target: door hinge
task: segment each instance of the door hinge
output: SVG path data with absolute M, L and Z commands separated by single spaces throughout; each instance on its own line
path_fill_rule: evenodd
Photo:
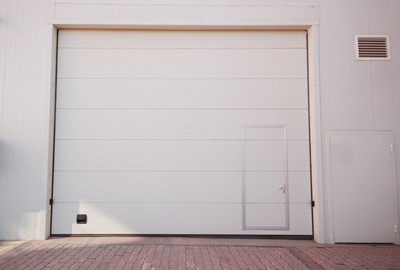
M 392 152 L 393 154 L 394 150 L 394 146 L 393 143 L 390 143 L 389 148 L 390 148 L 390 152 Z
M 315 207 L 315 201 L 313 201 L 315 200 L 311 201 L 311 206 L 314 207 Z
M 394 228 L 395 233 L 398 233 L 398 225 L 396 224 L 395 223 Z
M 52 197 L 50 200 L 49 198 L 49 205 L 53 205 L 54 200 L 53 199 Z

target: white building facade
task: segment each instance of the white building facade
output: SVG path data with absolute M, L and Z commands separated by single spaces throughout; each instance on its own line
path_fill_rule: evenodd
M 320 243 L 361 242 L 399 243 L 400 189 L 400 134 L 400 38 L 397 0 L 217 0 L 153 0 L 149 1 L 131 0 L 0 0 L 0 239 L 45 239 L 53 235 L 145 234 L 224 235 L 257 235 L 314 239 Z

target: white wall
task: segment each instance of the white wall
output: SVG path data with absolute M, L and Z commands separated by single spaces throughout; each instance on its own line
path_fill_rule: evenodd
M 395 148 L 398 158 L 396 159 L 398 194 L 400 194 L 400 160 L 399 156 L 400 150 L 400 67 L 400 34 L 399 30 L 400 18 L 397 11 L 400 10 L 400 1 L 392 0 L 381 1 L 377 0 L 340 0 L 330 1 L 326 0 L 321 3 L 320 30 L 320 77 L 321 89 L 322 125 L 324 134 L 329 131 L 393 131 L 395 135 Z M 390 35 L 391 61 L 355 61 L 354 36 L 358 34 L 373 35 Z M 328 205 L 326 205 L 326 227 L 328 228 L 332 221 L 328 214 Z M 329 190 L 325 190 L 325 198 L 329 199 Z M 329 164 L 325 164 L 325 172 L 327 172 Z M 325 174 L 325 182 L 328 176 Z
M 48 60 L 50 55 L 47 42 L 48 38 L 48 3 L 44 1 L 7 1 L 3 0 L 0 2 L 1 48 L 0 53 L 2 66 L 0 91 L 1 101 L 1 134 L 0 179 L 0 239 L 43 239 L 45 234 L 47 181 L 47 143 L 46 139 L 48 135 L 48 97 L 46 89 L 49 70 Z
M 147 0 L 120 0 L 116 1 L 102 0 L 82 0 L 78 1 L 68 0 L 55 0 L 52 15 L 56 23 L 74 24 L 133 25 L 178 25 L 199 26 L 216 25 L 225 26 L 246 25 L 265 25 L 281 23 L 287 24 L 288 21 L 295 25 L 303 21 L 317 18 L 316 8 L 317 0 L 199 0 Z
M 396 137 L 396 150 L 400 152 L 400 122 L 396 119 L 400 114 L 400 93 L 399 58 L 400 34 L 397 28 L 400 23 L 396 10 L 400 10 L 400 2 L 396 0 L 198 0 L 54 0 L 0 0 L 0 144 L 0 239 L 43 239 L 47 237 L 46 214 L 48 210 L 49 164 L 51 160 L 52 108 L 51 83 L 53 34 L 52 23 L 59 26 L 120 27 L 146 27 L 163 26 L 174 27 L 193 26 L 203 28 L 209 26 L 232 27 L 292 28 L 299 26 L 313 25 L 320 32 L 313 45 L 317 45 L 320 53 L 312 57 L 319 60 L 320 88 L 315 88 L 321 93 L 322 125 L 322 139 L 327 130 L 394 130 Z M 354 34 L 387 34 L 391 35 L 392 62 L 363 62 L 354 60 Z M 324 231 L 324 224 L 319 221 L 317 234 Z M 327 209 L 328 205 L 320 200 L 318 207 Z M 321 218 L 329 225 L 329 217 L 327 213 Z M 323 179 L 317 179 L 319 189 L 324 185 Z M 397 158 L 397 168 L 400 173 L 400 162 Z M 324 236 L 319 236 L 320 241 L 325 242 Z

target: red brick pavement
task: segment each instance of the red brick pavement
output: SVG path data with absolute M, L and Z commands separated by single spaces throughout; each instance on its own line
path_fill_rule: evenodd
M 311 241 L 268 240 L 262 239 L 224 239 L 152 237 L 147 238 L 139 237 L 72 237 L 70 238 L 57 238 L 44 241 L 0 241 L 0 269 L 16 270 L 21 269 L 135 269 L 149 270 L 166 269 L 176 270 L 185 269 L 204 269 L 208 270 L 237 269 L 259 270 L 263 269 L 291 269 L 296 270 L 309 269 L 313 270 L 322 269 L 356 269 L 391 270 L 400 269 L 400 246 L 390 245 L 319 245 Z

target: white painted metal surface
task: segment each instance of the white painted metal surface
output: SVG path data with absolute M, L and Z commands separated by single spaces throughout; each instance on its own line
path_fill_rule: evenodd
M 334 236 L 335 242 L 349 242 L 396 243 L 395 227 L 396 221 L 396 185 L 394 169 L 394 155 L 390 147 L 393 140 L 393 134 L 389 132 L 331 132 L 329 136 L 329 142 L 330 180 L 332 189 Z
M 11 207 L 0 207 L 0 239 L 44 239 L 49 236 L 46 220 L 50 215 L 48 198 L 45 193 L 51 191 L 52 136 L 53 112 L 53 84 L 51 73 L 55 70 L 51 63 L 57 54 L 51 49 L 55 35 L 53 31 L 56 27 L 67 28 L 78 28 L 175 29 L 287 29 L 309 29 L 310 97 L 312 141 L 313 195 L 316 202 L 314 221 L 315 240 L 321 242 L 332 242 L 329 210 L 329 189 L 326 185 L 326 171 L 330 169 L 325 150 L 325 135 L 327 131 L 353 130 L 374 131 L 389 130 L 395 133 L 394 152 L 400 153 L 400 123 L 397 118 L 400 113 L 399 69 L 400 55 L 392 51 L 391 60 L 383 63 L 354 61 L 354 36 L 358 34 L 367 35 L 389 35 L 391 48 L 400 48 L 399 30 L 398 32 L 400 2 L 396 0 L 357 0 L 345 1 L 309 0 L 167 0 L 163 1 L 121 0 L 116 1 L 104 0 L 0 0 L 0 193 L 0 205 L 6 205 Z M 203 102 L 209 94 L 204 90 L 189 92 L 205 93 L 196 96 L 190 106 L 205 106 Z M 87 96 L 74 105 L 79 108 L 88 102 L 106 103 L 98 99 L 92 100 L 93 91 L 86 90 Z M 247 108 L 252 100 L 234 98 L 226 103 L 237 101 L 235 106 Z M 303 94 L 292 92 L 295 106 L 302 106 L 307 99 L 299 99 Z M 281 101 L 256 100 L 256 106 L 275 106 Z M 121 101 L 121 106 L 127 106 L 125 100 L 108 99 L 111 108 Z M 211 108 L 222 106 L 219 98 L 208 104 Z M 160 91 L 154 89 L 154 94 L 169 103 L 168 96 L 161 96 Z M 396 170 L 400 172 L 400 159 L 396 156 Z M 76 91 L 83 93 L 83 89 L 96 88 L 83 86 Z M 400 191 L 399 175 L 397 175 L 398 195 Z M 284 86 L 273 92 L 286 91 Z M 115 96 L 122 92 L 126 91 L 116 89 Z M 148 98 L 139 97 L 139 104 Z M 59 80 L 59 95 L 63 83 Z M 221 89 L 220 97 L 227 96 Z M 276 85 L 265 89 L 278 89 Z M 154 101 L 155 107 L 159 106 L 159 102 Z M 98 82 L 98 90 L 103 84 Z
M 149 203 L 71 203 L 67 204 L 61 203 L 55 205 L 53 226 L 57 228 L 58 232 L 72 232 L 76 234 L 140 234 L 145 232 L 148 234 L 160 234 L 160 226 L 163 230 L 163 233 L 186 234 L 192 234 L 195 232 L 205 234 L 265 234 L 265 231 L 242 231 L 242 217 L 237 213 L 241 213 L 241 205 L 229 203 L 211 204 L 203 204 Z M 291 227 L 291 231 L 304 232 L 309 232 L 311 225 L 309 217 L 310 208 L 308 204 L 295 204 L 289 209 L 291 210 L 290 217 L 296 220 Z M 76 220 L 76 214 L 78 211 L 82 213 L 91 213 L 88 217 L 88 224 L 84 225 L 71 222 L 71 220 Z M 277 218 L 281 218 L 282 214 L 277 212 L 269 211 L 273 222 L 280 222 Z M 284 234 L 288 231 L 272 231 L 268 234 Z M 276 208 L 273 204 L 269 210 Z M 265 217 L 261 217 L 261 221 L 265 221 Z M 259 209 L 265 212 L 266 209 Z
M 275 126 L 269 125 L 260 125 L 250 126 L 244 125 L 242 128 L 242 176 L 243 202 L 243 229 L 248 230 L 289 230 L 289 204 L 288 187 L 289 183 L 288 178 L 288 142 L 286 125 L 279 125 Z M 268 190 L 276 190 L 269 196 L 272 203 L 275 203 L 273 208 L 269 207 L 262 199 L 257 200 L 253 194 L 258 194 L 248 186 L 255 188 L 263 193 L 265 183 L 271 183 L 271 180 L 265 181 L 265 174 L 254 172 L 254 165 L 259 162 L 268 162 L 269 167 L 268 171 L 280 172 L 271 179 L 275 180 L 275 187 L 271 186 Z M 254 160 L 250 158 L 254 153 L 254 147 L 259 149 L 264 143 L 264 139 L 251 139 L 255 134 L 259 135 L 264 135 L 267 140 L 273 140 L 274 149 L 263 149 L 262 154 Z M 270 154 L 274 154 L 274 161 L 270 160 L 265 160 L 265 157 Z M 260 213 L 268 213 L 265 215 L 260 215 Z
M 100 0 L 92 1 L 84 1 L 54 0 L 54 6 L 52 12 L 54 18 L 61 21 L 71 21 L 80 22 L 84 21 L 87 23 L 99 21 L 101 22 L 118 23 L 135 20 L 138 24 L 151 24 L 152 21 L 161 22 L 166 25 L 180 25 L 184 24 L 188 25 L 192 24 L 199 25 L 220 24 L 224 26 L 230 25 L 241 24 L 254 25 L 255 22 L 266 25 L 272 21 L 278 21 L 282 23 L 285 20 L 293 23 L 308 19 L 316 19 L 318 15 L 315 11 L 319 1 L 313 0 L 254 0 L 250 1 L 246 0 L 203 1 L 199 0 L 181 1 L 170 0 L 166 1 L 119 0 L 114 2 Z
M 51 188 L 48 175 L 48 162 L 53 158 L 49 154 L 49 131 L 51 124 L 48 118 L 50 109 L 51 48 L 52 42 L 51 34 L 52 26 L 47 23 L 48 7 L 49 1 L 26 1 L 0 0 L 0 136 L 0 239 L 44 239 L 46 234 L 46 220 L 48 216 L 48 192 Z
M 307 107 L 307 79 L 287 79 L 283 80 L 255 79 L 246 81 L 238 79 L 225 80 L 217 79 L 198 79 L 194 85 L 193 79 L 168 79 L 137 80 L 128 79 L 111 93 L 107 90 L 114 85 L 114 79 L 91 80 L 79 79 L 71 80 L 59 78 L 57 84 L 58 108 L 112 108 L 181 108 L 221 108 L 228 109 L 233 107 L 242 109 L 249 108 L 294 108 L 303 109 Z M 251 97 L 263 94 L 274 96 L 274 100 L 266 99 L 257 100 Z M 163 91 L 165 87 L 170 88 L 168 92 Z M 135 93 L 130 92 L 132 88 L 136 89 Z M 209 99 L 211 94 L 215 99 Z M 177 100 L 177 96 L 182 97 Z M 95 95 L 96 99 L 91 98 Z
M 311 213 L 307 86 L 306 36 L 304 31 L 272 32 L 258 31 L 114 31 L 61 30 L 59 34 L 58 88 L 55 156 L 53 234 L 107 233 L 232 234 L 285 234 L 308 235 L 312 234 Z M 242 128 L 247 125 L 277 126 L 285 128 L 248 129 L 243 139 Z M 76 214 L 88 214 L 88 225 L 76 224 Z

